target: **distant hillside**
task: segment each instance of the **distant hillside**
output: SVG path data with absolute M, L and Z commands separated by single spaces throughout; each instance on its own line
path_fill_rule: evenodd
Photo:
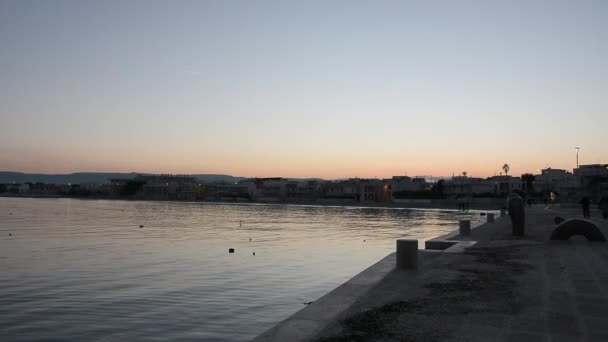
M 93 184 L 100 184 L 109 183 L 110 178 L 123 178 L 130 179 L 134 178 L 138 175 L 146 173 L 107 173 L 85 172 L 66 174 L 31 174 L 16 172 L 0 171 L 0 184 L 5 183 L 21 183 L 30 182 L 35 183 L 37 182 L 53 184 L 82 184 L 86 183 Z M 237 182 L 246 178 L 243 177 L 236 177 L 228 175 L 208 174 L 196 174 L 191 176 L 206 182 L 216 182 L 220 181 L 229 182 Z

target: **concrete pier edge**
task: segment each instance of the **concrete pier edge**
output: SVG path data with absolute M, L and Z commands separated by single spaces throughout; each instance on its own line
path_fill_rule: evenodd
M 258 342 L 265 341 L 303 341 L 311 339 L 325 327 L 326 323 L 334 319 L 356 301 L 358 297 L 373 287 L 382 280 L 387 273 L 394 269 L 395 265 L 395 257 L 396 253 L 392 253 L 387 256 L 320 298 L 260 335 L 253 340 Z
M 396 253 L 391 253 L 379 261 L 304 308 L 303 308 L 252 340 L 256 342 L 281 341 L 308 341 L 314 339 L 330 322 L 335 320 L 355 302 L 358 298 L 378 284 L 389 272 L 394 270 L 396 265 Z M 476 241 L 471 241 L 469 236 L 461 236 L 457 225 L 453 232 L 439 236 L 425 242 L 425 249 L 419 249 L 418 261 L 421 268 L 431 262 L 434 253 L 462 253 L 464 249 L 474 245 Z M 494 224 L 486 222 L 470 228 L 471 230 Z M 401 272 L 418 272 L 415 270 L 401 270 Z M 498 217 L 496 221 L 505 219 L 505 217 Z

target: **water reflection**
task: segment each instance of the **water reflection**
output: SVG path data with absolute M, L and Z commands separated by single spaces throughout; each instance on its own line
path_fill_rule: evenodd
M 167 339 L 248 340 L 327 292 L 394 250 L 394 239 L 402 237 L 427 239 L 456 229 L 458 219 L 465 217 L 477 222 L 482 219 L 478 212 L 462 213 L 452 211 L 381 208 L 352 208 L 278 205 L 251 205 L 46 199 L 16 199 L 0 198 L 0 329 L 7 340 L 29 340 L 42 338 L 75 340 L 92 339 L 123 340 L 161 338 Z M 235 248 L 235 254 L 228 254 L 228 248 Z

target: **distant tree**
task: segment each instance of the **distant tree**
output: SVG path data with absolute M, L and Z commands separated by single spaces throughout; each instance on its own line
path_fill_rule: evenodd
M 502 170 L 506 173 L 505 174 L 508 178 L 508 173 L 510 169 L 510 166 L 506 163 L 502 166 Z M 507 184 L 506 183 L 507 189 L 507 193 L 510 193 L 511 191 L 511 185 L 509 180 Z
M 468 171 L 463 171 L 462 174 L 463 177 L 466 177 L 468 173 L 466 172 Z
M 432 191 L 434 192 L 441 198 L 443 197 L 445 189 L 445 180 L 441 179 L 432 187 Z
M 534 192 L 534 185 L 535 177 L 534 175 L 530 173 L 525 173 L 527 174 L 522 174 L 521 177 L 522 181 L 526 184 L 526 190 L 527 194 L 530 194 Z
M 502 169 L 505 173 L 506 176 L 508 176 L 508 173 L 510 169 L 510 167 L 506 162 L 502 167 Z

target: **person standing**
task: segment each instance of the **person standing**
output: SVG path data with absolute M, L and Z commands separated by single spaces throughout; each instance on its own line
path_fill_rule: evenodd
M 580 203 L 582 207 L 583 213 L 584 218 L 590 218 L 590 202 L 591 202 L 587 196 L 583 197 L 579 203 Z
M 598 206 L 602 213 L 602 216 L 604 220 L 608 219 L 608 196 L 604 195 L 600 200 Z

